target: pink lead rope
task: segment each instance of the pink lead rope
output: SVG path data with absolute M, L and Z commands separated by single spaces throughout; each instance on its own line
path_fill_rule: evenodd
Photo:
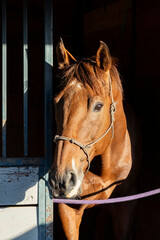
M 82 200 L 66 199 L 53 199 L 53 202 L 56 203 L 73 204 L 106 204 L 117 203 L 130 201 L 139 199 L 147 197 L 158 194 L 160 193 L 160 188 L 157 189 L 142 193 L 129 196 L 115 198 L 100 200 Z

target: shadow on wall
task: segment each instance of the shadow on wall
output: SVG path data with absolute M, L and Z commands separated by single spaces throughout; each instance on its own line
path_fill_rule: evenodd
M 46 232 L 46 236 L 45 235 L 45 225 L 40 225 L 39 227 L 41 231 L 38 233 L 38 229 L 35 227 L 31 229 L 26 230 L 26 232 L 24 232 L 22 231 L 20 235 L 19 235 L 15 237 L 9 239 L 11 240 L 36 240 L 45 239 L 47 238 L 45 237 L 49 237 L 47 239 L 51 239 L 53 238 L 51 237 L 49 232 Z M 5 240 L 7 239 L 3 239 L 3 238 L 0 240 Z M 52 226 L 52 223 L 51 224 Z M 49 230 L 49 227 L 48 228 Z
M 19 236 L 13 238 L 13 240 L 38 240 L 38 230 L 36 227 L 26 232 Z

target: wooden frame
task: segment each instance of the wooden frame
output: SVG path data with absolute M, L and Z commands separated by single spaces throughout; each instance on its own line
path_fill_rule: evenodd
M 44 79 L 44 150 L 44 156 L 40 157 L 34 157 L 28 156 L 28 55 L 28 30 L 27 25 L 28 17 L 27 0 L 23 0 L 23 87 L 24 91 L 23 98 L 24 112 L 23 110 L 24 128 L 24 157 L 8 157 L 6 149 L 7 110 L 7 9 L 6 0 L 2 0 L 2 5 L 2 155 L 0 158 L 0 171 L 1 173 L 0 184 L 2 191 L 2 197 L 0 203 L 0 220 L 4 216 L 13 215 L 19 212 L 19 220 L 22 227 L 27 225 L 27 220 L 29 225 L 29 221 L 34 223 L 35 229 L 29 229 L 27 234 L 27 228 L 20 229 L 26 231 L 23 237 L 27 239 L 32 239 L 29 237 L 34 235 L 37 240 L 49 240 L 53 239 L 53 203 L 49 196 L 47 181 L 48 179 L 48 170 L 51 164 L 52 158 L 52 80 L 53 54 L 53 11 L 52 1 L 48 0 L 44 1 Z M 15 225 L 16 218 L 10 220 L 12 221 L 0 223 L 1 227 L 0 234 L 3 240 L 4 230 L 7 235 L 6 231 L 11 225 L 14 230 L 13 235 L 18 237 L 18 232 L 16 233 Z M 12 193 L 14 197 L 10 199 L 8 195 Z M 27 218 L 27 214 L 30 214 L 31 218 Z M 21 199 L 16 199 L 21 195 Z M 25 189 L 27 185 L 29 189 Z M 24 218 L 21 218 L 23 213 Z M 10 236 L 9 231 L 7 236 Z M 4 237 L 5 240 L 6 235 Z

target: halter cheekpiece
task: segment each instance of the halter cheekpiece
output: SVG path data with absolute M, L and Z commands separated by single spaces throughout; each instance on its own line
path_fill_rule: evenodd
M 110 94 L 110 95 L 111 99 L 110 112 L 111 118 L 111 122 L 108 128 L 103 135 L 96 140 L 88 144 L 83 144 L 72 138 L 67 137 L 63 136 L 55 135 L 54 140 L 55 144 L 56 143 L 59 141 L 68 141 L 72 144 L 74 144 L 80 147 L 80 148 L 84 153 L 87 157 L 88 166 L 85 172 L 85 174 L 86 174 L 90 167 L 90 160 L 89 155 L 87 151 L 87 149 L 91 147 L 91 146 L 95 144 L 99 141 L 106 135 L 108 134 L 112 127 L 112 139 L 114 135 L 114 119 L 115 121 L 114 115 L 116 111 L 116 102 L 115 102 L 113 97 L 112 86 L 110 74 L 109 76 Z

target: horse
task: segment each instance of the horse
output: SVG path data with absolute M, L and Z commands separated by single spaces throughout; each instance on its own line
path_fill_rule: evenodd
M 58 65 L 58 78 L 60 89 L 54 98 L 55 116 L 57 127 L 54 142 L 56 143 L 53 163 L 50 169 L 48 182 L 54 198 L 81 198 L 90 200 L 107 199 L 118 189 L 118 195 L 124 195 L 131 192 L 131 188 L 133 176 L 130 176 L 132 165 L 132 156 L 130 136 L 127 127 L 127 123 L 123 105 L 123 90 L 119 74 L 108 47 L 105 43 L 101 41 L 95 57 L 83 59 L 76 58 L 65 48 L 62 38 L 57 45 L 56 50 Z M 75 240 L 79 239 L 79 230 L 84 210 L 94 207 L 94 204 L 87 205 L 87 204 L 76 206 L 61 203 L 57 206 L 60 221 L 64 234 L 62 239 Z M 122 206 L 118 204 L 110 207 L 110 211 L 112 215 L 114 234 L 116 240 L 128 239 L 128 230 L 130 223 L 132 208 Z

